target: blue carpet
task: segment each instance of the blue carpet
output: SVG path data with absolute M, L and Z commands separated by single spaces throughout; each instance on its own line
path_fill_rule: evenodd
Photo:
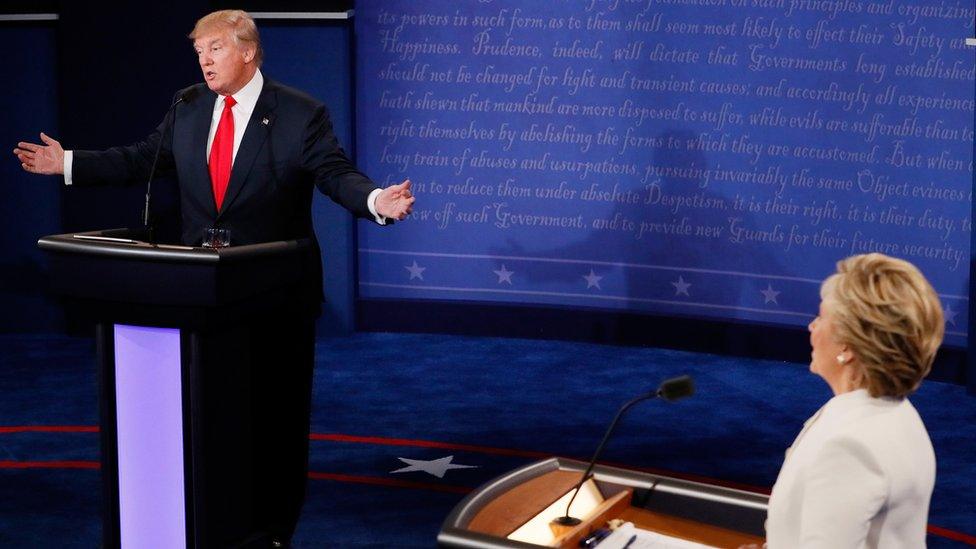
M 312 432 L 321 435 L 311 442 L 309 493 L 295 539 L 296 547 L 432 547 L 443 519 L 467 490 L 507 470 L 534 460 L 532 453 L 588 458 L 619 405 L 668 377 L 688 373 L 696 378 L 698 394 L 675 404 L 643 402 L 620 424 L 603 461 L 662 470 L 762 488 L 773 484 L 785 450 L 806 419 L 830 396 L 826 385 L 803 365 L 654 349 L 529 340 L 400 334 L 358 334 L 349 338 L 319 340 L 313 400 Z M 0 336 L 0 426 L 39 425 L 96 425 L 97 409 L 93 345 L 90 340 L 55 336 Z M 0 547 L 96 547 L 99 542 L 99 471 L 90 469 L 0 469 Z M 976 401 L 959 386 L 927 382 L 912 399 L 927 424 L 938 457 L 938 477 L 930 515 L 932 525 L 973 536 L 976 530 Z M 90 462 L 98 459 L 97 433 L 0 432 L 0 462 L 49 461 Z M 449 470 L 442 480 L 423 472 L 390 473 L 407 465 L 398 458 L 429 460 L 451 456 L 454 463 L 475 467 Z M 945 537 L 929 535 L 929 547 L 962 547 Z M 491 448 L 519 450 L 505 456 Z M 402 486 L 367 484 L 378 480 Z

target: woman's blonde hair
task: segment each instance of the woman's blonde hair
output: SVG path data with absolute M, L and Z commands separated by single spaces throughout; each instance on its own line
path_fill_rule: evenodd
M 837 263 L 837 273 L 825 280 L 821 288 L 821 299 L 831 302 L 834 330 L 839 342 L 847 346 L 856 358 L 855 367 L 860 367 L 861 385 L 874 397 L 887 396 L 901 398 L 915 391 L 929 372 L 944 335 L 943 311 L 936 292 L 918 269 L 909 262 L 877 253 L 849 257 Z
M 253 44 L 255 48 L 255 66 L 260 67 L 263 61 L 263 51 L 256 25 L 252 17 L 246 12 L 242 10 L 219 10 L 206 15 L 197 21 L 192 31 L 188 36 L 191 40 L 195 40 L 202 35 L 213 30 L 223 28 L 232 30 L 234 38 L 238 44 L 245 43 Z

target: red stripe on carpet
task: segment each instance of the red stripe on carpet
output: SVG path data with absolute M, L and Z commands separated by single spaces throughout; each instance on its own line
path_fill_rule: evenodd
M 0 469 L 94 469 L 98 469 L 100 466 L 99 462 L 93 461 L 8 461 L 0 461 Z
M 938 536 L 965 543 L 972 546 L 976 546 L 976 536 L 970 535 L 929 524 L 927 528 L 928 533 Z
M 542 452 L 451 443 L 413 439 L 360 436 L 333 433 L 327 434 L 321 434 L 311 433 L 310 440 L 382 445 L 415 447 L 465 451 L 494 455 L 521 457 L 536 459 L 547 459 L 553 455 Z M 651 468 L 637 467 L 632 465 L 600 461 L 601 464 L 617 467 L 633 469 L 654 474 L 673 477 L 692 481 L 769 495 L 770 489 L 740 483 L 725 481 L 697 475 L 678 473 Z M 590 459 L 572 458 L 582 462 Z
M 328 480 L 347 483 L 366 484 L 405 488 L 429 490 L 462 494 L 469 494 L 473 488 L 463 486 L 416 482 L 388 478 L 367 476 L 349 475 L 309 471 L 308 478 L 318 480 Z M 100 464 L 95 461 L 19 461 L 1 460 L 0 469 L 100 469 Z
M 365 484 L 404 488 L 428 490 L 461 494 L 467 494 L 474 490 L 473 488 L 462 486 L 415 482 L 381 477 L 337 474 L 310 471 L 308 475 L 310 479 L 321 480 L 328 480 L 349 483 Z
M 431 448 L 466 451 L 485 454 L 544 459 L 552 456 L 542 452 L 461 444 L 412 439 L 358 436 L 341 434 L 320 434 L 312 433 L 309 438 L 312 440 L 372 444 L 390 446 L 401 446 Z
M 524 450 L 413 439 L 361 436 L 334 433 L 324 434 L 311 433 L 310 440 L 395 446 L 430 448 L 464 451 L 476 453 L 535 459 L 546 459 L 552 455 L 543 452 Z M 643 468 L 625 464 L 600 462 L 612 466 L 635 469 L 646 472 L 688 480 L 759 493 L 768 494 L 770 489 L 695 475 L 671 472 L 652 468 Z M 63 432 L 67 433 L 80 432 L 98 432 L 98 426 L 0 426 L 0 434 L 24 432 Z M 582 461 L 587 461 L 579 458 L 573 458 Z
M 26 432 L 47 432 L 70 433 L 92 433 L 99 432 L 98 426 L 86 426 L 82 425 L 80 426 L 0 426 L 0 434 L 6 434 Z
M 543 452 L 413 439 L 359 436 L 333 433 L 327 434 L 310 433 L 310 440 L 441 449 L 466 451 L 485 454 L 544 459 L 553 456 Z M 414 482 L 378 477 L 309 472 L 309 479 L 420 489 L 462 494 L 470 493 L 472 489 L 467 487 Z M 770 494 L 770 489 L 705 477 L 625 464 L 600 462 L 607 465 L 632 469 L 655 474 L 759 493 Z M 99 463 L 92 461 L 67 461 L 33 462 L 0 461 L 0 469 L 56 468 L 79 469 L 99 469 Z M 0 426 L 0 434 L 27 432 L 91 433 L 100 431 L 98 426 Z M 930 534 L 976 546 L 976 536 L 955 531 L 930 524 L 927 530 Z

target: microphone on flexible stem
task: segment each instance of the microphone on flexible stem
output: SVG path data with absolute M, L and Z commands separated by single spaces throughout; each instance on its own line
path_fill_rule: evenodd
M 173 103 L 164 116 L 163 126 L 163 130 L 156 148 L 150 173 L 148 177 L 143 216 L 144 229 L 146 230 L 147 239 L 150 244 L 154 243 L 153 227 L 150 224 L 150 215 L 151 185 L 160 153 L 162 144 L 165 139 L 167 130 L 171 128 L 172 124 L 172 114 L 177 105 L 184 102 L 189 103 L 196 95 L 196 88 L 190 88 L 180 94 L 181 95 Z
M 567 506 L 565 515 L 554 519 L 553 523 L 563 526 L 575 526 L 581 523 L 581 519 L 569 515 L 571 506 L 582 486 L 590 477 L 595 464 L 618 422 L 626 411 L 636 404 L 642 401 L 657 398 L 670 402 L 692 395 L 694 391 L 694 384 L 691 376 L 685 375 L 663 381 L 657 390 L 639 396 L 629 401 L 620 408 L 606 432 L 581 479 L 574 489 L 574 493 Z

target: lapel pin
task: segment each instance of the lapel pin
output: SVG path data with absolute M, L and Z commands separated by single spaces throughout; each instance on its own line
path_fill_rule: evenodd
M 269 124 L 269 118 L 266 117 L 262 119 L 262 124 L 266 126 Z

